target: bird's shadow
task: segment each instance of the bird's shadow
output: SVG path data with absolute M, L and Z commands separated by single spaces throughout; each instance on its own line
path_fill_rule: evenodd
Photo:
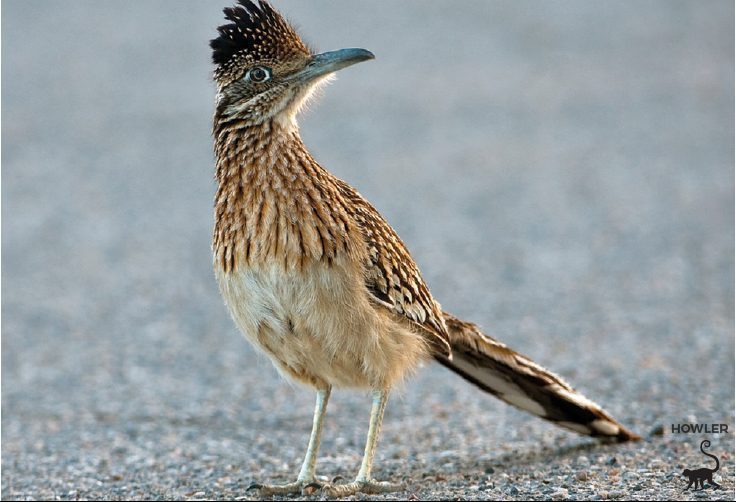
M 611 453 L 615 448 L 620 447 L 621 443 L 611 442 L 589 441 L 582 443 L 565 445 L 558 447 L 549 447 L 545 446 L 539 449 L 533 449 L 525 451 L 515 451 L 503 454 L 485 463 L 487 467 L 506 466 L 525 465 L 542 462 L 546 463 L 553 462 L 558 462 L 564 458 L 586 452 L 607 453 Z

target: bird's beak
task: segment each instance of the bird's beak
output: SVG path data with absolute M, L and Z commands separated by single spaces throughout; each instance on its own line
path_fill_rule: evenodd
M 302 83 L 305 83 L 347 67 L 357 63 L 376 58 L 374 54 L 367 50 L 359 48 L 348 48 L 314 55 L 304 69 L 297 73 L 294 77 Z

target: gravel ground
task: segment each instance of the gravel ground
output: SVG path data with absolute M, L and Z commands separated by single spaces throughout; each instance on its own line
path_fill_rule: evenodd
M 604 445 L 556 428 L 501 404 L 439 367 L 423 368 L 389 402 L 375 476 L 406 482 L 408 491 L 380 498 L 505 499 L 733 499 L 734 495 L 734 120 L 734 2 L 370 2 L 298 2 L 278 2 L 316 47 L 325 50 L 357 45 L 375 51 L 377 60 L 347 70 L 301 122 L 305 140 L 321 163 L 359 188 L 389 219 L 412 250 L 435 294 L 446 308 L 483 325 L 488 332 L 557 371 L 647 439 L 637 444 Z M 2 499 L 246 499 L 251 481 L 290 481 L 301 461 L 311 423 L 313 393 L 287 383 L 239 337 L 216 291 L 209 250 L 213 165 L 209 132 L 213 98 L 207 43 L 221 19 L 221 2 L 4 1 L 2 12 L 2 230 Z M 362 393 L 336 392 L 328 410 L 319 474 L 349 478 L 357 471 L 368 421 L 369 399 Z M 697 449 L 705 436 L 721 460 L 720 491 L 685 492 L 681 470 L 712 464 Z M 728 435 L 669 434 L 670 423 L 729 423 Z

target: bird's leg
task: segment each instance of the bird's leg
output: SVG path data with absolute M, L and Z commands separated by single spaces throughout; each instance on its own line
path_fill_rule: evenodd
M 376 481 L 371 478 L 371 471 L 376 449 L 384 412 L 388 397 L 389 390 L 383 389 L 374 391 L 368 434 L 363 458 L 360 470 L 354 482 L 342 485 L 326 485 L 322 489 L 325 494 L 331 497 L 338 497 L 349 496 L 359 492 L 373 494 L 400 491 L 403 487 L 402 485 Z
M 325 390 L 318 390 L 317 395 L 313 420 L 313 426 L 309 441 L 308 448 L 297 481 L 306 484 L 311 483 L 315 478 L 316 463 L 320 445 L 322 429 L 327 405 L 331 390 L 329 385 Z
M 263 485 L 255 483 L 247 489 L 258 489 L 261 495 L 288 494 L 301 493 L 304 488 L 315 481 L 315 473 L 317 457 L 320 445 L 321 435 L 327 405 L 332 387 L 329 386 L 324 389 L 317 390 L 317 393 L 313 424 L 306 455 L 296 482 L 283 485 Z

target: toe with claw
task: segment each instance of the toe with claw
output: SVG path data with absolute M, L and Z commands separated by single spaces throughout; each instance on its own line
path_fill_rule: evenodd
M 309 492 L 305 492 L 306 488 L 317 483 L 311 480 L 309 481 L 298 481 L 281 485 L 272 485 L 256 483 L 252 483 L 247 489 L 246 491 L 258 490 L 258 496 L 283 495 L 290 495 L 309 494 Z
M 382 482 L 373 480 L 357 480 L 351 483 L 339 485 L 326 485 L 322 487 L 322 492 L 329 497 L 337 498 L 354 495 L 358 493 L 371 494 L 376 494 L 396 492 L 404 490 L 404 485 L 399 483 Z

